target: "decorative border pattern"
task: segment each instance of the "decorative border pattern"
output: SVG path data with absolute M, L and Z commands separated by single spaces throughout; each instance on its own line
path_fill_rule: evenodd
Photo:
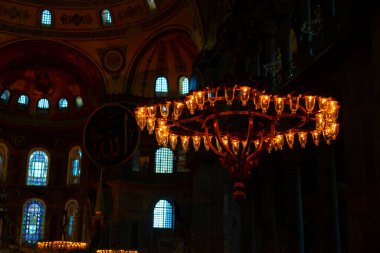
M 15 2 L 23 4 L 31 4 L 43 6 L 60 7 L 92 7 L 108 5 L 112 4 L 125 3 L 129 3 L 134 1 L 132 0 L 85 0 L 87 1 L 79 0 L 67 0 L 63 1 L 59 0 L 21 0 L 23 1 L 17 0 L 12 1 Z
M 63 14 L 60 19 L 63 25 L 74 23 L 72 24 L 75 24 L 77 26 L 81 24 L 82 23 L 87 24 L 91 24 L 93 19 L 92 18 L 90 15 L 86 15 L 82 16 L 77 13 L 76 12 L 73 16 L 69 15 Z
M 34 36 L 50 38 L 57 38 L 80 39 L 89 39 L 111 37 L 124 36 L 128 36 L 128 31 L 132 25 L 128 26 L 118 27 L 113 27 L 109 29 L 104 29 L 102 26 L 99 30 L 85 31 L 74 31 L 70 30 L 66 31 L 62 30 L 61 31 L 46 29 L 42 29 L 38 27 L 33 27 L 19 26 L 7 23 L 0 23 L 0 31 L 7 32 L 13 34 L 18 34 L 30 36 Z M 177 11 L 184 3 L 180 0 L 176 0 L 174 4 L 169 7 L 164 11 L 153 17 L 137 24 L 140 28 L 145 29 L 151 26 L 161 22 L 169 17 L 169 14 Z

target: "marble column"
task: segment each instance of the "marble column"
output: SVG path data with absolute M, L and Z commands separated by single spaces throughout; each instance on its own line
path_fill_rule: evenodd
M 281 240 L 283 244 L 283 249 L 285 252 L 304 253 L 304 238 L 303 217 L 302 196 L 300 172 L 300 168 L 295 160 L 287 160 L 282 162 L 282 166 L 280 174 L 281 175 L 281 179 L 279 195 L 280 196 L 279 203 L 279 215 L 281 218 L 282 236 Z
M 337 194 L 336 175 L 334 146 L 328 146 L 326 147 L 321 147 L 318 151 L 318 181 L 320 210 L 319 215 L 320 227 L 319 231 L 320 243 L 320 248 L 321 252 L 341 253 L 340 239 L 339 216 Z

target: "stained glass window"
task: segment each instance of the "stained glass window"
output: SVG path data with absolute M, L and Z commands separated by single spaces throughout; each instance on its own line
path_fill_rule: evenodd
M 188 93 L 189 93 L 189 79 L 185 76 L 181 76 L 179 79 L 179 87 L 180 95 L 184 95 Z
M 37 150 L 33 152 L 32 152 L 29 157 L 29 163 L 27 175 L 27 185 L 34 186 L 46 186 L 47 184 L 47 176 L 48 172 L 49 160 L 47 153 L 41 150 Z
M 11 94 L 9 90 L 5 90 L 2 94 L 0 98 L 1 98 L 1 100 L 5 101 L 3 102 L 8 102 L 10 98 L 10 96 Z
M 74 239 L 76 227 L 77 214 L 78 210 L 78 203 L 76 200 L 72 199 L 67 202 L 65 207 L 66 215 L 66 239 L 69 240 L 73 241 Z
M 166 78 L 162 76 L 161 76 L 156 79 L 155 88 L 155 90 L 156 96 L 160 97 L 167 96 L 168 92 L 168 83 Z
M 82 152 L 80 148 L 81 147 L 75 147 L 73 148 L 72 148 L 69 154 L 68 165 L 68 170 L 67 183 L 70 184 L 75 184 L 80 182 L 81 164 Z
M 68 102 L 66 98 L 61 98 L 58 103 L 58 105 L 59 109 L 63 109 L 68 108 Z
M 173 161 L 174 159 L 172 150 L 168 148 L 162 147 L 156 151 L 155 162 L 155 172 L 158 173 L 173 173 Z
M 37 108 L 38 107 L 40 109 L 49 109 L 49 103 L 48 99 L 44 98 L 41 98 L 38 102 Z
M 153 217 L 153 227 L 156 228 L 173 228 L 174 218 L 173 208 L 170 202 L 166 200 L 159 200 L 156 204 L 154 208 Z
M 43 234 L 45 214 L 45 205 L 43 201 L 38 199 L 29 199 L 24 205 L 23 212 L 22 225 L 21 242 L 27 242 L 31 244 L 36 244 L 39 240 L 43 239 Z
M 101 14 L 103 25 L 111 25 L 112 23 L 112 17 L 110 11 L 107 9 L 103 9 L 105 10 L 102 10 Z
M 52 16 L 51 11 L 50 11 L 46 9 L 41 12 L 41 25 L 48 27 L 50 27 L 52 23 Z
M 28 96 L 24 95 L 20 95 L 18 99 L 18 104 L 23 105 L 27 105 L 29 101 L 29 100 Z
M 76 105 L 78 109 L 81 109 L 83 106 L 83 101 L 82 97 L 78 96 L 75 98 Z
M 157 7 L 156 6 L 155 0 L 147 0 L 148 5 L 151 11 L 152 9 L 152 11 L 156 10 Z

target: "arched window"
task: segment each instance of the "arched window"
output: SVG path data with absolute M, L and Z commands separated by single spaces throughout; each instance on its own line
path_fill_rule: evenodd
M 149 8 L 151 11 L 155 11 L 157 7 L 156 6 L 155 0 L 147 0 L 147 5 L 148 3 Z
M 83 104 L 83 99 L 79 96 L 78 95 L 75 99 L 76 105 L 78 109 L 81 109 L 82 108 L 84 103 Z
M 39 149 L 38 150 L 34 150 L 29 156 L 27 175 L 27 185 L 32 186 L 46 186 L 47 184 L 47 179 L 49 163 L 49 158 L 47 152 Z
M 59 109 L 67 109 L 68 107 L 68 100 L 65 98 L 61 98 L 60 100 L 59 98 L 58 105 Z
M 37 107 L 40 109 L 49 109 L 49 103 L 48 99 L 44 98 L 41 98 L 38 102 Z
M 31 244 L 36 244 L 39 240 L 43 239 L 44 222 L 45 218 L 45 212 L 46 208 L 44 202 L 39 199 L 31 199 L 24 203 L 23 211 L 22 226 L 21 238 L 21 242 L 27 242 Z
M 155 93 L 157 97 L 163 97 L 167 96 L 168 92 L 168 83 L 166 78 L 162 76 L 161 76 L 156 79 L 155 88 Z
M 162 147 L 156 151 L 155 162 L 155 172 L 158 173 L 173 173 L 173 161 L 174 159 L 172 150 L 168 148 Z
M 181 76 L 179 79 L 179 92 L 181 96 L 186 94 L 189 93 L 189 79 L 185 76 Z
M 1 98 L 2 101 L 7 102 L 9 101 L 10 97 L 11 94 L 9 90 L 5 90 L 2 94 L 0 98 Z
M 102 9 L 101 16 L 102 22 L 104 26 L 107 26 L 112 24 L 112 18 L 111 13 L 108 9 L 104 9 L 103 11 Z
M 66 239 L 70 241 L 74 241 L 74 238 L 76 230 L 76 226 L 78 207 L 78 202 L 74 199 L 72 199 L 68 201 L 65 206 L 66 220 L 65 219 L 66 225 Z
M 159 200 L 156 204 L 154 208 L 153 215 L 153 227 L 156 228 L 164 228 L 173 229 L 174 219 L 174 214 L 172 205 L 169 201 L 165 200 Z
M 3 182 L 6 180 L 8 161 L 8 149 L 5 143 L 0 143 L 0 181 Z
M 28 96 L 24 95 L 20 95 L 18 99 L 18 104 L 23 105 L 28 105 L 29 101 L 29 100 Z
M 75 184 L 80 182 L 81 164 L 82 153 L 81 148 L 77 146 L 78 147 L 75 147 L 70 150 L 68 162 L 68 167 L 67 184 Z
M 43 11 L 42 9 L 41 16 L 41 25 L 45 27 L 51 27 L 52 21 L 52 14 L 50 10 L 44 9 Z

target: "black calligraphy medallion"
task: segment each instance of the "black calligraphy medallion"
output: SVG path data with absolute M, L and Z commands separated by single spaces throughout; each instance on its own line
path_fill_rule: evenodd
M 85 125 L 83 138 L 85 151 L 89 157 L 94 163 L 103 168 L 111 168 L 119 166 L 128 161 L 136 149 L 138 144 L 140 132 L 133 114 L 124 106 L 117 104 L 106 104 L 97 109 L 96 111 L 91 114 Z

